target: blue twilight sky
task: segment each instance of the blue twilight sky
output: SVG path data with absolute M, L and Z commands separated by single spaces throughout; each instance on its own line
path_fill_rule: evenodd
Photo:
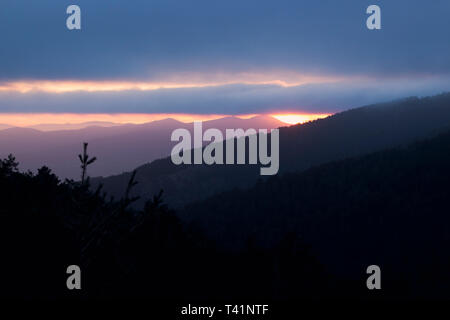
M 413 95 L 428 95 L 450 90 L 450 0 L 370 0 L 222 0 L 71 0 L 0 0 L 0 112 L 159 113 L 199 113 L 242 114 L 278 111 L 331 112 L 365 104 Z M 66 9 L 71 3 L 81 7 L 82 30 L 69 31 L 66 27 Z M 374 3 L 381 7 L 382 29 L 370 31 L 366 26 L 366 7 Z M 128 85 L 116 90 L 104 90 L 97 85 L 105 82 Z M 155 84 L 162 89 L 135 89 L 135 83 Z M 81 89 L 67 90 L 67 83 L 80 83 Z M 38 86 L 43 82 L 47 83 L 47 87 Z

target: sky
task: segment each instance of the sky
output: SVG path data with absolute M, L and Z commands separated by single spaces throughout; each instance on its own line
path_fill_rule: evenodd
M 450 0 L 397 0 L 393 1 L 361 0 L 226 0 L 144 0 L 57 0 L 2 0 L 0 8 L 0 119 L 8 121 L 8 115 L 59 114 L 169 114 L 197 115 L 300 114 L 328 114 L 358 106 L 410 96 L 432 95 L 450 90 L 450 18 Z M 68 30 L 66 26 L 66 7 L 76 3 L 81 9 L 81 30 Z M 381 30 L 368 30 L 366 26 L 366 9 L 371 3 L 381 7 Z

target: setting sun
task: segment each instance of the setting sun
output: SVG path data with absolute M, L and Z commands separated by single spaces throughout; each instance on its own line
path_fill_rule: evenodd
M 331 115 L 329 114 L 273 114 L 272 116 L 277 119 L 288 124 L 293 124 L 304 123 L 309 121 L 313 121 L 313 120 L 325 118 Z

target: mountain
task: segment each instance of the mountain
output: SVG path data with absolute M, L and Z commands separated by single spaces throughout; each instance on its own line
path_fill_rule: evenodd
M 232 116 L 214 120 L 206 121 L 204 127 L 207 128 L 216 128 L 221 130 L 237 128 L 241 128 L 246 129 L 251 128 L 260 129 L 267 128 L 265 129 L 277 128 L 281 127 L 286 126 L 286 124 L 270 116 L 264 115 L 259 115 L 248 119 L 244 119 Z
M 223 193 L 189 206 L 179 214 L 182 219 L 205 232 L 209 237 L 227 248 L 245 248 L 249 240 L 267 248 L 273 247 L 289 233 L 296 234 L 313 249 L 319 260 L 335 274 L 361 280 L 368 265 L 376 264 L 384 271 L 384 290 L 396 290 L 405 298 L 407 292 L 417 297 L 449 297 L 448 287 L 450 283 L 448 272 L 450 265 L 450 203 L 450 130 L 436 137 L 404 147 L 400 147 L 363 156 L 321 165 L 300 173 L 292 173 L 273 177 L 247 190 L 236 190 Z
M 5 124 L 0 124 L 0 130 L 4 130 L 5 129 L 13 127 L 12 126 Z
M 45 132 L 30 128 L 11 128 L 0 131 L 0 157 L 5 157 L 12 152 L 21 164 L 21 169 L 34 171 L 44 165 L 49 166 L 61 178 L 79 179 L 80 175 L 79 161 L 77 157 L 81 150 L 83 141 L 89 142 L 90 151 L 100 160 L 89 167 L 89 175 L 94 176 L 107 176 L 124 172 L 143 164 L 168 155 L 175 143 L 170 142 L 171 133 L 178 128 L 185 128 L 192 131 L 194 125 L 171 119 L 166 119 L 138 125 L 132 124 L 106 127 L 100 126 L 91 126 L 76 130 L 58 130 Z M 272 128 L 284 125 L 285 124 L 271 117 L 257 117 L 249 119 L 242 119 L 234 117 L 229 117 L 202 123 L 204 128 L 214 127 L 223 130 L 227 128 Z
M 296 142 L 305 149 L 282 151 L 283 155 L 295 154 L 292 166 L 277 176 L 261 179 L 244 190 L 228 185 L 229 191 L 221 192 L 220 182 L 244 180 L 251 176 L 252 166 L 233 167 L 221 166 L 210 167 L 172 166 L 164 158 L 146 166 L 155 180 L 166 181 L 171 177 L 189 174 L 176 190 L 181 199 L 196 196 L 199 189 L 213 192 L 175 212 L 163 202 L 162 194 L 148 198 L 143 209 L 131 208 L 133 195 L 126 192 L 113 202 L 99 191 L 94 193 L 87 184 L 60 180 L 47 168 L 41 168 L 37 174 L 21 173 L 13 156 L 0 161 L 0 192 L 2 199 L 0 233 L 0 248 L 3 258 L 0 273 L 6 275 L 0 290 L 0 296 L 47 299 L 142 298 L 185 301 L 194 298 L 202 301 L 233 300 L 290 301 L 304 299 L 362 300 L 374 304 L 383 300 L 449 299 L 450 237 L 450 204 L 450 130 L 447 125 L 449 95 L 441 95 L 433 98 L 413 99 L 356 109 L 324 120 L 327 126 L 321 121 L 282 130 L 285 134 L 282 144 Z M 83 289 L 76 294 L 66 288 L 67 275 L 63 270 L 73 263 L 83 270 Z M 380 266 L 382 290 L 366 290 L 367 268 L 370 264 Z M 18 135 L 44 134 L 31 129 L 11 128 Z M 324 142 L 315 148 L 299 138 L 304 136 Z M 369 148 L 381 148 L 382 144 L 394 146 L 361 155 Z M 173 120 L 167 120 L 154 125 L 165 126 Z M 301 156 L 310 153 L 315 157 L 304 160 Z M 134 186 L 132 181 L 124 180 L 123 185 Z M 35 260 L 34 273 L 27 272 Z M 345 157 L 328 162 L 327 157 Z M 312 159 L 320 163 L 311 166 Z M 329 154 L 323 147 L 331 147 Z M 397 136 L 386 139 L 395 132 Z M 359 155 L 347 157 L 352 152 Z
M 13 156 L 0 161 L 0 194 L 2 198 L 0 233 L 0 249 L 2 253 L 1 274 L 5 275 L 0 290 L 0 298 L 52 299 L 147 298 L 156 301 L 186 301 L 194 298 L 205 303 L 221 300 L 239 300 L 290 301 L 328 299 L 375 304 L 385 300 L 449 299 L 450 237 L 450 185 L 450 130 L 437 136 L 409 145 L 319 165 L 299 173 L 287 173 L 269 178 L 246 190 L 233 190 L 213 196 L 175 212 L 163 203 L 161 195 L 153 196 L 140 211 L 129 207 L 132 200 L 128 195 L 111 202 L 99 192 L 92 192 L 86 184 L 60 180 L 47 168 L 41 168 L 37 174 L 21 173 Z M 83 289 L 76 293 L 66 289 L 67 274 L 63 271 L 73 263 L 82 269 Z M 381 290 L 366 290 L 367 268 L 372 264 L 381 268 Z M 160 167 L 160 174 L 165 176 L 164 168 Z M 34 263 L 32 272 L 28 272 L 30 264 Z
M 42 131 L 50 131 L 71 130 L 76 130 L 94 126 L 102 127 L 106 127 L 119 126 L 123 124 L 103 121 L 88 121 L 90 122 L 86 122 L 75 124 L 70 123 L 60 124 L 39 124 L 30 126 L 27 128 L 30 128 Z
M 439 96 L 419 98 L 414 97 L 391 102 L 361 107 L 336 114 L 327 118 L 280 129 L 280 173 L 302 171 L 319 164 L 361 155 L 411 142 L 437 134 L 450 127 L 450 92 Z M 138 167 L 136 178 L 139 183 L 134 190 L 134 195 L 143 197 L 140 201 L 136 202 L 136 206 L 143 206 L 143 199 L 150 197 L 162 188 L 165 193 L 165 198 L 172 207 L 181 208 L 187 204 L 205 199 L 215 194 L 236 188 L 245 189 L 253 186 L 261 178 L 258 165 L 212 165 L 185 165 L 177 166 L 172 163 L 170 158 L 166 158 Z M 130 179 L 131 172 L 92 181 L 94 185 L 103 184 L 105 191 L 117 198 L 124 194 L 126 183 Z

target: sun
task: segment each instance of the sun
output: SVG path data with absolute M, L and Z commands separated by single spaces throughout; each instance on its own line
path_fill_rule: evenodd
M 328 117 L 331 114 L 272 114 L 272 118 L 273 117 L 279 120 L 288 124 L 297 124 L 324 118 Z

